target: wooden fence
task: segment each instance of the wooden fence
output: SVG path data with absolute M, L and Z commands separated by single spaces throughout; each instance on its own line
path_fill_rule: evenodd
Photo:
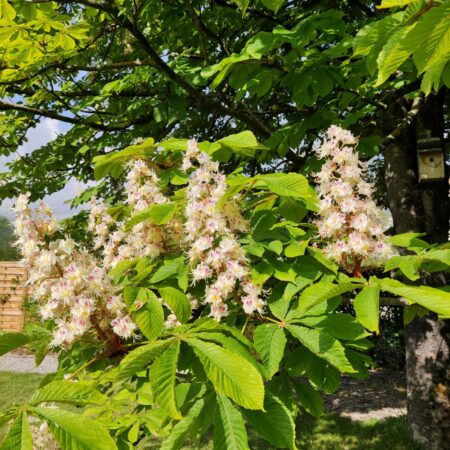
M 27 294 L 27 289 L 25 285 L 26 275 L 26 269 L 20 263 L 13 261 L 2 261 L 0 264 L 0 331 L 21 331 L 23 328 L 24 317 L 22 309 L 22 304 Z

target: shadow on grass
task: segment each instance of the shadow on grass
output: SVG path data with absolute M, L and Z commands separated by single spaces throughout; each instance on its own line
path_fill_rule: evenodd
M 399 417 L 373 421 L 359 422 L 334 414 L 326 414 L 316 420 L 306 414 L 298 418 L 297 425 L 297 450 L 424 450 L 411 440 L 408 431 L 405 417 Z M 213 450 L 212 433 L 209 433 L 199 441 L 189 441 L 184 443 L 183 450 Z M 276 448 L 266 441 L 258 437 L 253 431 L 249 429 L 249 449 L 254 450 L 265 450 Z M 155 440 L 139 447 L 139 449 L 158 450 L 162 442 Z
M 423 450 L 411 440 L 405 417 L 398 417 L 381 420 L 359 422 L 334 414 L 326 414 L 319 419 L 315 419 L 305 414 L 297 420 L 297 445 L 299 450 Z M 260 449 L 271 448 L 269 445 Z
M 299 417 L 297 421 L 297 446 L 299 450 L 423 450 L 418 445 L 414 444 L 410 437 L 404 417 L 359 422 L 334 414 L 328 413 L 317 419 L 305 414 Z M 27 401 L 32 394 L 44 376 L 36 374 L 6 373 L 0 373 L 0 409 L 6 409 L 9 405 Z M 187 441 L 182 449 L 186 450 L 212 450 L 212 433 L 208 433 L 200 442 Z M 257 450 L 274 449 L 272 445 L 259 438 L 253 431 L 249 430 L 249 446 L 251 450 Z M 136 448 L 158 450 L 161 446 L 161 441 L 152 438 L 151 442 L 143 443 Z

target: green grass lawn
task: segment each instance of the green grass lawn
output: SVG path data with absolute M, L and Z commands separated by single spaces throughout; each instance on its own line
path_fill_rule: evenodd
M 0 372 L 0 411 L 7 409 L 10 406 L 16 403 L 26 402 L 31 396 L 45 375 L 22 373 Z M 4 427 L 0 427 L 0 441 L 2 440 L 5 432 Z
M 15 403 L 19 403 L 24 402 L 29 399 L 45 375 L 36 374 L 20 373 L 0 372 L 0 410 L 3 410 Z
M 319 419 L 315 419 L 305 414 L 297 421 L 297 445 L 299 450 L 421 450 L 410 439 L 404 418 L 392 418 L 381 421 L 356 422 L 335 414 L 325 414 Z M 36 374 L 10 373 L 0 372 L 0 410 L 5 409 L 12 404 L 26 401 L 32 394 L 44 376 Z M 271 445 L 251 434 L 250 448 L 254 450 L 273 449 Z M 208 450 L 213 448 L 209 441 L 202 444 L 191 443 L 185 446 L 184 450 Z M 153 442 L 139 448 L 159 449 L 159 443 Z

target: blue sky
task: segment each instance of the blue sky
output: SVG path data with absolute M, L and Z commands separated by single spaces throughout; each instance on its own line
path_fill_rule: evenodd
M 27 133 L 28 142 L 18 148 L 17 153 L 6 157 L 0 155 L 0 172 L 8 170 L 5 164 L 9 161 L 13 160 L 20 155 L 29 153 L 56 138 L 59 133 L 65 133 L 67 130 L 67 125 L 52 119 L 45 118 L 41 120 L 38 125 Z M 83 184 L 72 178 L 64 189 L 46 197 L 45 200 L 53 209 L 57 218 L 61 219 L 72 215 L 77 211 L 72 209 L 66 202 L 76 196 L 77 192 L 85 187 Z M 4 200 L 0 205 L 0 215 L 14 218 L 10 210 L 14 200 Z

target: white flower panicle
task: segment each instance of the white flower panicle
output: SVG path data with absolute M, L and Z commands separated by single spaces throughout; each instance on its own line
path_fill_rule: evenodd
M 206 154 L 199 150 L 195 141 L 190 141 L 183 163 L 184 170 L 193 168 L 187 189 L 186 223 L 184 227 L 176 217 L 163 226 L 156 225 L 151 219 L 141 221 L 129 229 L 124 221 L 116 221 L 110 213 L 107 205 L 93 199 L 87 228 L 95 235 L 94 249 L 103 256 L 101 261 L 91 252 L 78 246 L 72 239 L 63 236 L 51 210 L 43 203 L 32 213 L 29 204 L 30 194 L 20 195 L 15 203 L 17 244 L 29 269 L 29 284 L 34 298 L 39 302 L 41 319 L 55 321 L 56 325 L 52 346 L 56 347 L 69 345 L 87 332 L 94 332 L 103 339 L 116 335 L 126 339 L 134 336 L 137 327 L 128 314 L 118 287 L 113 286 L 107 272 L 123 260 L 142 258 L 156 258 L 169 251 L 180 250 L 187 245 L 194 283 L 204 279 L 206 286 L 204 302 L 210 305 L 211 315 L 218 320 L 228 315 L 228 302 L 239 297 L 246 314 L 263 313 L 264 305 L 261 288 L 250 280 L 248 264 L 243 251 L 234 233 L 245 231 L 248 227 L 237 205 L 237 198 L 220 203 L 227 189 L 225 176 L 219 171 L 219 166 Z M 168 201 L 161 191 L 157 174 L 144 160 L 134 160 L 129 163 L 126 187 L 126 203 L 130 208 L 131 216 Z M 179 324 L 175 314 L 168 314 L 165 327 L 170 328 Z M 192 299 L 191 304 L 193 309 L 197 307 L 197 301 Z
M 29 426 L 32 437 L 33 446 L 33 450 L 60 450 L 61 448 L 51 432 L 46 422 L 44 422 L 33 416 L 28 416 L 27 419 L 29 423 Z M 46 405 L 48 407 L 52 405 Z
M 145 220 L 135 225 L 131 232 L 127 231 L 124 222 L 117 222 L 108 214 L 106 205 L 93 199 L 89 219 L 89 230 L 96 235 L 95 248 L 102 249 L 104 256 L 104 266 L 108 269 L 116 266 L 122 260 L 146 257 L 155 258 L 166 251 L 165 245 L 169 238 L 177 243 L 181 241 L 182 226 L 174 219 L 163 228 L 155 224 L 150 220 Z M 132 160 L 128 165 L 126 192 L 127 203 L 131 208 L 132 215 L 149 208 L 153 205 L 167 203 L 168 201 L 159 188 L 159 180 L 154 170 L 149 167 L 147 163 L 142 160 Z
M 316 223 L 319 237 L 324 240 L 326 244 L 323 250 L 327 256 L 334 260 L 348 272 L 358 277 L 362 268 L 376 267 L 384 264 L 389 258 L 395 254 L 393 247 L 389 244 L 384 233 L 392 224 L 392 218 L 389 211 L 378 207 L 372 199 L 374 186 L 363 179 L 367 168 L 358 158 L 358 153 L 354 150 L 358 140 L 348 131 L 336 126 L 331 126 L 327 131 L 322 142 L 316 142 L 314 150 L 318 157 L 325 160 L 320 171 L 315 176 L 317 183 L 317 191 L 320 199 L 319 206 L 319 218 Z
M 23 261 L 29 272 L 28 282 L 32 296 L 40 305 L 39 313 L 44 320 L 54 319 L 56 323 L 52 346 L 56 347 L 70 344 L 77 338 L 96 327 L 103 329 L 113 329 L 118 336 L 125 338 L 131 336 L 136 328 L 135 324 L 130 321 L 127 328 L 114 329 L 115 321 L 127 318 L 125 305 L 110 282 L 105 270 L 97 259 L 85 250 L 78 247 L 71 238 L 57 238 L 58 225 L 51 210 L 42 202 L 33 215 L 29 205 L 29 193 L 17 197 L 14 209 L 16 214 L 15 233 L 18 238 L 16 242 L 23 256 Z M 115 309 L 109 308 L 105 300 L 110 297 L 116 298 Z
M 219 171 L 218 163 L 214 162 L 207 154 L 199 150 L 196 141 L 190 140 L 182 165 L 183 170 L 196 169 L 191 173 L 187 191 L 186 221 L 185 225 L 186 239 L 190 247 L 188 253 L 194 282 L 205 279 L 206 285 L 206 290 L 204 302 L 210 305 L 211 310 L 210 315 L 218 320 L 228 315 L 228 306 L 226 302 L 237 289 L 238 282 L 243 292 L 241 299 L 244 311 L 248 314 L 252 314 L 256 311 L 263 313 L 265 303 L 261 298 L 261 289 L 250 281 L 248 265 L 244 253 L 233 232 L 245 229 L 246 224 L 237 207 L 230 206 L 226 209 L 221 208 L 219 204 L 225 193 L 227 188 L 225 176 Z

